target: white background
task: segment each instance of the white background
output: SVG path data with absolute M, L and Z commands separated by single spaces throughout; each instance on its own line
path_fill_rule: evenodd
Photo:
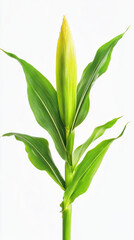
M 102 164 L 93 180 L 91 185 L 87 193 L 79 197 L 73 205 L 72 234 L 72 240 L 108 240 L 134 240 L 134 234 L 134 140 L 134 59 L 134 4 L 133 0 L 96 0 L 92 1 L 86 0 L 70 0 L 66 1 L 60 0 L 25 0 L 21 1 L 15 0 L 2 0 L 0 6 L 0 47 L 15 54 L 29 62 L 46 76 L 52 83 L 55 87 L 55 63 L 56 47 L 63 15 L 65 14 L 68 20 L 74 39 L 77 53 L 78 79 L 79 81 L 83 69 L 93 58 L 97 49 L 103 44 L 124 31 L 130 25 L 132 26 L 115 48 L 113 52 L 111 62 L 107 72 L 97 80 L 90 94 L 91 103 L 90 112 L 88 116 L 81 126 L 76 129 L 76 138 L 75 147 L 84 141 L 90 134 L 95 126 L 102 124 L 115 117 L 124 115 L 124 118 L 120 120 L 112 130 L 108 130 L 103 139 L 116 136 L 120 133 L 124 125 L 127 121 L 131 122 L 128 126 L 124 136 L 113 144 L 106 155 Z M 62 225 L 60 209 L 59 205 L 62 200 L 63 192 L 50 178 L 47 174 L 34 168 L 28 159 L 22 143 L 17 141 L 12 138 L 0 138 L 0 239 L 3 240 L 58 240 L 62 239 Z M 31 135 L 44 137 L 49 140 L 53 158 L 60 170 L 64 173 L 64 161 L 60 159 L 56 151 L 53 143 L 48 133 L 37 124 L 28 103 L 25 78 L 21 66 L 14 60 L 13 60 L 0 51 L 0 135 L 10 131 L 14 131 Z

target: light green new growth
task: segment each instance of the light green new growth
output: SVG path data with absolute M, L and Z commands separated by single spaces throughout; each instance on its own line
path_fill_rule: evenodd
M 73 150 L 75 134 L 75 128 L 84 121 L 89 111 L 89 94 L 94 82 L 106 71 L 110 62 L 111 56 L 113 49 L 120 39 L 123 37 L 124 33 L 119 35 L 99 48 L 92 62 L 87 65 L 82 74 L 80 81 L 77 86 L 77 68 L 74 42 L 66 19 L 64 16 L 57 47 L 56 62 L 56 78 L 57 92 L 50 82 L 37 70 L 31 65 L 22 59 L 11 53 L 1 50 L 9 56 L 17 60 L 21 65 L 25 74 L 27 85 L 28 98 L 30 106 L 37 121 L 51 136 L 54 142 L 56 148 L 60 156 L 65 162 L 65 177 L 64 179 L 53 161 L 49 147 L 48 141 L 45 139 L 17 133 L 7 133 L 2 136 L 10 136 L 14 135 L 16 139 L 23 142 L 30 161 L 37 169 L 46 171 L 51 177 L 61 188 L 64 192 L 63 200 L 61 204 L 62 209 L 63 227 L 63 240 L 71 240 L 71 223 L 72 203 L 77 197 L 86 192 L 95 174 L 101 163 L 104 156 L 112 142 L 122 136 L 126 127 L 126 125 L 118 137 L 105 140 L 100 143 L 95 147 L 86 153 L 85 157 L 79 162 L 85 152 L 91 143 L 103 135 L 107 129 L 111 128 L 121 118 L 119 117 L 114 119 L 101 126 L 96 127 L 89 138 L 82 144 Z

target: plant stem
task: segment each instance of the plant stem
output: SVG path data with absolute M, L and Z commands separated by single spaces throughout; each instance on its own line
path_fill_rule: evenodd
M 70 166 L 69 162 L 66 161 L 65 166 L 65 181 L 66 189 L 68 187 L 72 180 L 73 176 L 73 170 L 72 166 Z
M 70 204 L 68 205 L 66 205 L 64 209 L 64 205 L 63 208 L 63 216 L 62 214 L 63 220 L 63 240 L 71 240 L 71 221 L 72 209 L 72 205 Z M 69 162 L 66 161 L 65 166 L 65 178 L 66 188 L 69 185 L 72 180 L 73 175 L 72 166 L 70 166 Z
M 63 212 L 63 240 L 71 240 L 71 219 L 72 209 L 72 205 L 70 204 Z

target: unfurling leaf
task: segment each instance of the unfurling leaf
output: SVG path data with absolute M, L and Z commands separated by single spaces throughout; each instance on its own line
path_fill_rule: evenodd
M 61 117 L 62 120 L 66 129 L 66 134 L 68 138 L 69 131 L 72 125 L 76 109 L 76 98 L 77 78 L 77 73 L 76 56 L 74 43 L 66 18 L 64 17 L 58 42 L 57 46 L 56 61 L 56 77 L 57 93 L 59 109 Z
M 112 142 L 122 136 L 125 130 L 126 127 L 126 125 L 120 135 L 116 138 L 113 138 L 106 140 L 103 141 L 94 148 L 88 152 L 82 161 L 76 168 L 73 179 L 71 183 L 66 190 L 64 196 L 64 200 L 65 204 L 68 203 L 72 203 L 77 197 L 85 192 L 88 188 L 95 174 L 101 163 L 104 156 Z
M 75 167 L 80 159 L 81 157 L 84 153 L 90 144 L 98 138 L 102 136 L 105 132 L 105 131 L 113 126 L 117 121 L 117 120 L 121 118 L 121 117 L 117 118 L 116 118 L 110 121 L 103 125 L 96 127 L 91 135 L 83 144 L 76 148 L 73 154 L 72 158 L 73 166 Z
M 15 55 L 11 53 L 9 53 L 3 50 L 7 55 L 15 59 L 20 63 L 23 68 L 26 78 L 27 84 L 27 88 L 29 103 L 36 119 L 39 124 L 45 129 L 48 131 L 52 138 L 54 142 L 56 148 L 58 152 L 63 159 L 66 159 L 66 149 L 65 145 L 66 143 L 65 134 L 65 130 L 59 114 L 57 98 L 57 94 L 54 88 L 50 82 L 38 71 L 31 65 L 25 61 L 19 58 Z
M 65 182 L 55 164 L 53 161 L 49 148 L 48 142 L 46 139 L 42 138 L 34 137 L 22 134 L 16 133 L 8 133 L 3 135 L 4 136 L 10 136 L 14 135 L 17 140 L 22 141 L 25 145 L 26 153 L 27 151 L 29 159 L 34 166 L 38 169 L 41 170 L 45 170 L 53 179 L 64 191 L 65 187 Z

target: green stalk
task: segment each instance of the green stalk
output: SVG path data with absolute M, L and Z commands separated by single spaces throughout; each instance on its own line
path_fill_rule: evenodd
M 67 205 L 67 203 L 65 209 L 63 205 L 63 216 L 62 214 L 63 222 L 63 240 L 71 240 L 71 220 L 72 210 L 72 206 L 71 204 Z M 68 161 L 66 161 L 65 166 L 65 180 L 66 188 L 67 188 L 72 180 L 73 174 L 72 166 L 69 164 L 70 160 L 71 156 L 72 157 L 69 153 L 68 156 Z
M 72 205 L 70 204 L 63 212 L 63 240 L 71 240 L 71 221 L 72 209 Z

